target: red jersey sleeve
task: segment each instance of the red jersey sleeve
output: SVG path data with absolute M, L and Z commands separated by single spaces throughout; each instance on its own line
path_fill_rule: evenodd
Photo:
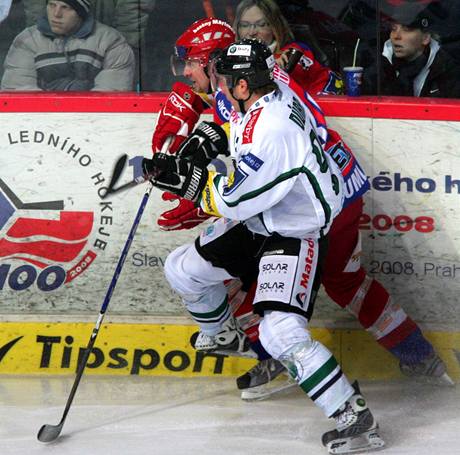
M 291 48 L 295 48 L 301 50 L 303 54 L 296 66 L 290 74 L 293 79 L 304 89 L 313 95 L 324 94 L 343 94 L 343 82 L 340 76 L 329 68 L 317 61 L 311 49 L 305 43 L 299 42 L 294 42 L 285 46 L 281 49 L 281 53 Z

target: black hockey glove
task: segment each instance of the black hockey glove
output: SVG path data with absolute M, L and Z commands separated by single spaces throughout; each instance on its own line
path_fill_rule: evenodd
M 143 159 L 142 166 L 145 176 L 150 179 L 153 185 L 162 190 L 171 192 L 191 201 L 197 202 L 207 182 L 208 174 L 205 163 L 192 161 L 178 156 L 161 153 L 155 153 L 151 159 Z
M 229 155 L 228 146 L 228 140 L 225 132 L 220 126 L 213 122 L 207 122 L 203 121 L 196 128 L 181 145 L 178 150 L 177 155 L 183 158 L 188 158 L 196 162 L 208 164 L 220 154 L 227 156 Z

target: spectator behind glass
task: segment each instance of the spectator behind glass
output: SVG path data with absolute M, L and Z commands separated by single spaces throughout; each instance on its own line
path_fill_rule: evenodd
M 318 62 L 311 48 L 305 43 L 295 41 L 294 36 L 287 22 L 276 3 L 272 0 L 242 0 L 237 7 L 233 27 L 238 39 L 249 38 L 256 38 L 262 41 L 268 46 L 275 56 L 277 63 L 284 68 L 288 60 L 288 56 L 292 49 L 299 49 L 303 55 L 290 74 L 294 80 L 311 94 L 338 94 L 342 92 L 343 84 L 340 76 L 327 67 Z
M 0 23 L 4 21 L 8 16 L 11 6 L 12 1 L 10 0 L 5 0 L 7 1 L 2 1 L 0 4 Z
M 47 4 L 47 14 L 38 20 L 37 25 L 27 28 L 16 37 L 9 50 L 4 64 L 5 70 L 1 84 L 1 90 L 88 91 L 128 91 L 133 89 L 135 64 L 133 52 L 123 36 L 117 30 L 97 22 L 89 13 L 89 0 L 50 0 Z
M 100 22 L 116 29 L 124 36 L 137 55 L 143 48 L 144 34 L 149 15 L 154 9 L 156 0 L 92 0 L 90 3 L 90 12 L 95 19 Z M 46 0 L 22 0 L 23 2 L 27 26 L 31 26 L 35 24 L 39 18 L 44 14 L 46 6 Z
M 430 6 L 421 10 L 421 5 L 416 3 L 406 3 L 396 8 L 392 16 L 390 39 L 385 42 L 380 60 L 381 95 L 428 97 L 451 98 L 460 98 L 460 67 L 447 52 L 442 49 L 436 35 L 433 31 L 434 16 L 430 12 Z M 376 80 L 377 70 L 375 65 L 364 70 L 363 94 L 377 94 Z

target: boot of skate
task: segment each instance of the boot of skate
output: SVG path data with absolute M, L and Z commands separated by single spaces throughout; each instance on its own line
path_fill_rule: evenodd
M 245 356 L 253 357 L 255 355 L 251 350 L 249 340 L 242 329 L 238 326 L 237 322 L 233 316 L 230 316 L 222 325 L 220 331 L 214 335 L 208 335 L 200 331 L 193 334 L 190 340 L 193 347 L 198 351 L 215 352 L 221 353 L 227 355 L 231 355 L 247 353 L 249 354 Z
M 242 390 L 241 395 L 241 399 L 245 401 L 251 401 L 262 400 L 275 394 L 299 386 L 288 373 L 285 367 L 277 360 L 270 358 L 269 359 L 261 360 L 253 367 L 244 374 L 237 378 L 237 385 L 238 389 Z
M 330 454 L 343 454 L 356 452 L 377 450 L 384 446 L 384 442 L 378 432 L 378 425 L 367 405 L 366 401 L 360 392 L 358 383 L 356 381 L 353 385 L 355 392 L 346 403 L 333 414 L 336 425 L 336 429 L 325 433 L 322 438 L 322 442 Z

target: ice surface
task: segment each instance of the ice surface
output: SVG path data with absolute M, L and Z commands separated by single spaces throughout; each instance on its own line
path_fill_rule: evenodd
M 148 377 L 106 377 L 84 376 L 60 437 L 54 443 L 42 444 L 35 438 L 42 424 L 57 424 L 60 420 L 74 378 L 7 377 L 0 377 L 0 455 L 33 455 L 40 454 L 63 455 L 311 455 L 327 454 L 320 441 L 321 434 L 333 426 L 299 389 L 262 402 L 246 403 L 241 401 L 233 379 L 225 378 L 217 379 L 203 378 L 191 379 Z M 447 455 L 460 453 L 460 389 L 415 384 L 409 380 L 398 382 L 362 382 L 361 388 L 380 424 L 381 434 L 388 445 L 382 454 Z

